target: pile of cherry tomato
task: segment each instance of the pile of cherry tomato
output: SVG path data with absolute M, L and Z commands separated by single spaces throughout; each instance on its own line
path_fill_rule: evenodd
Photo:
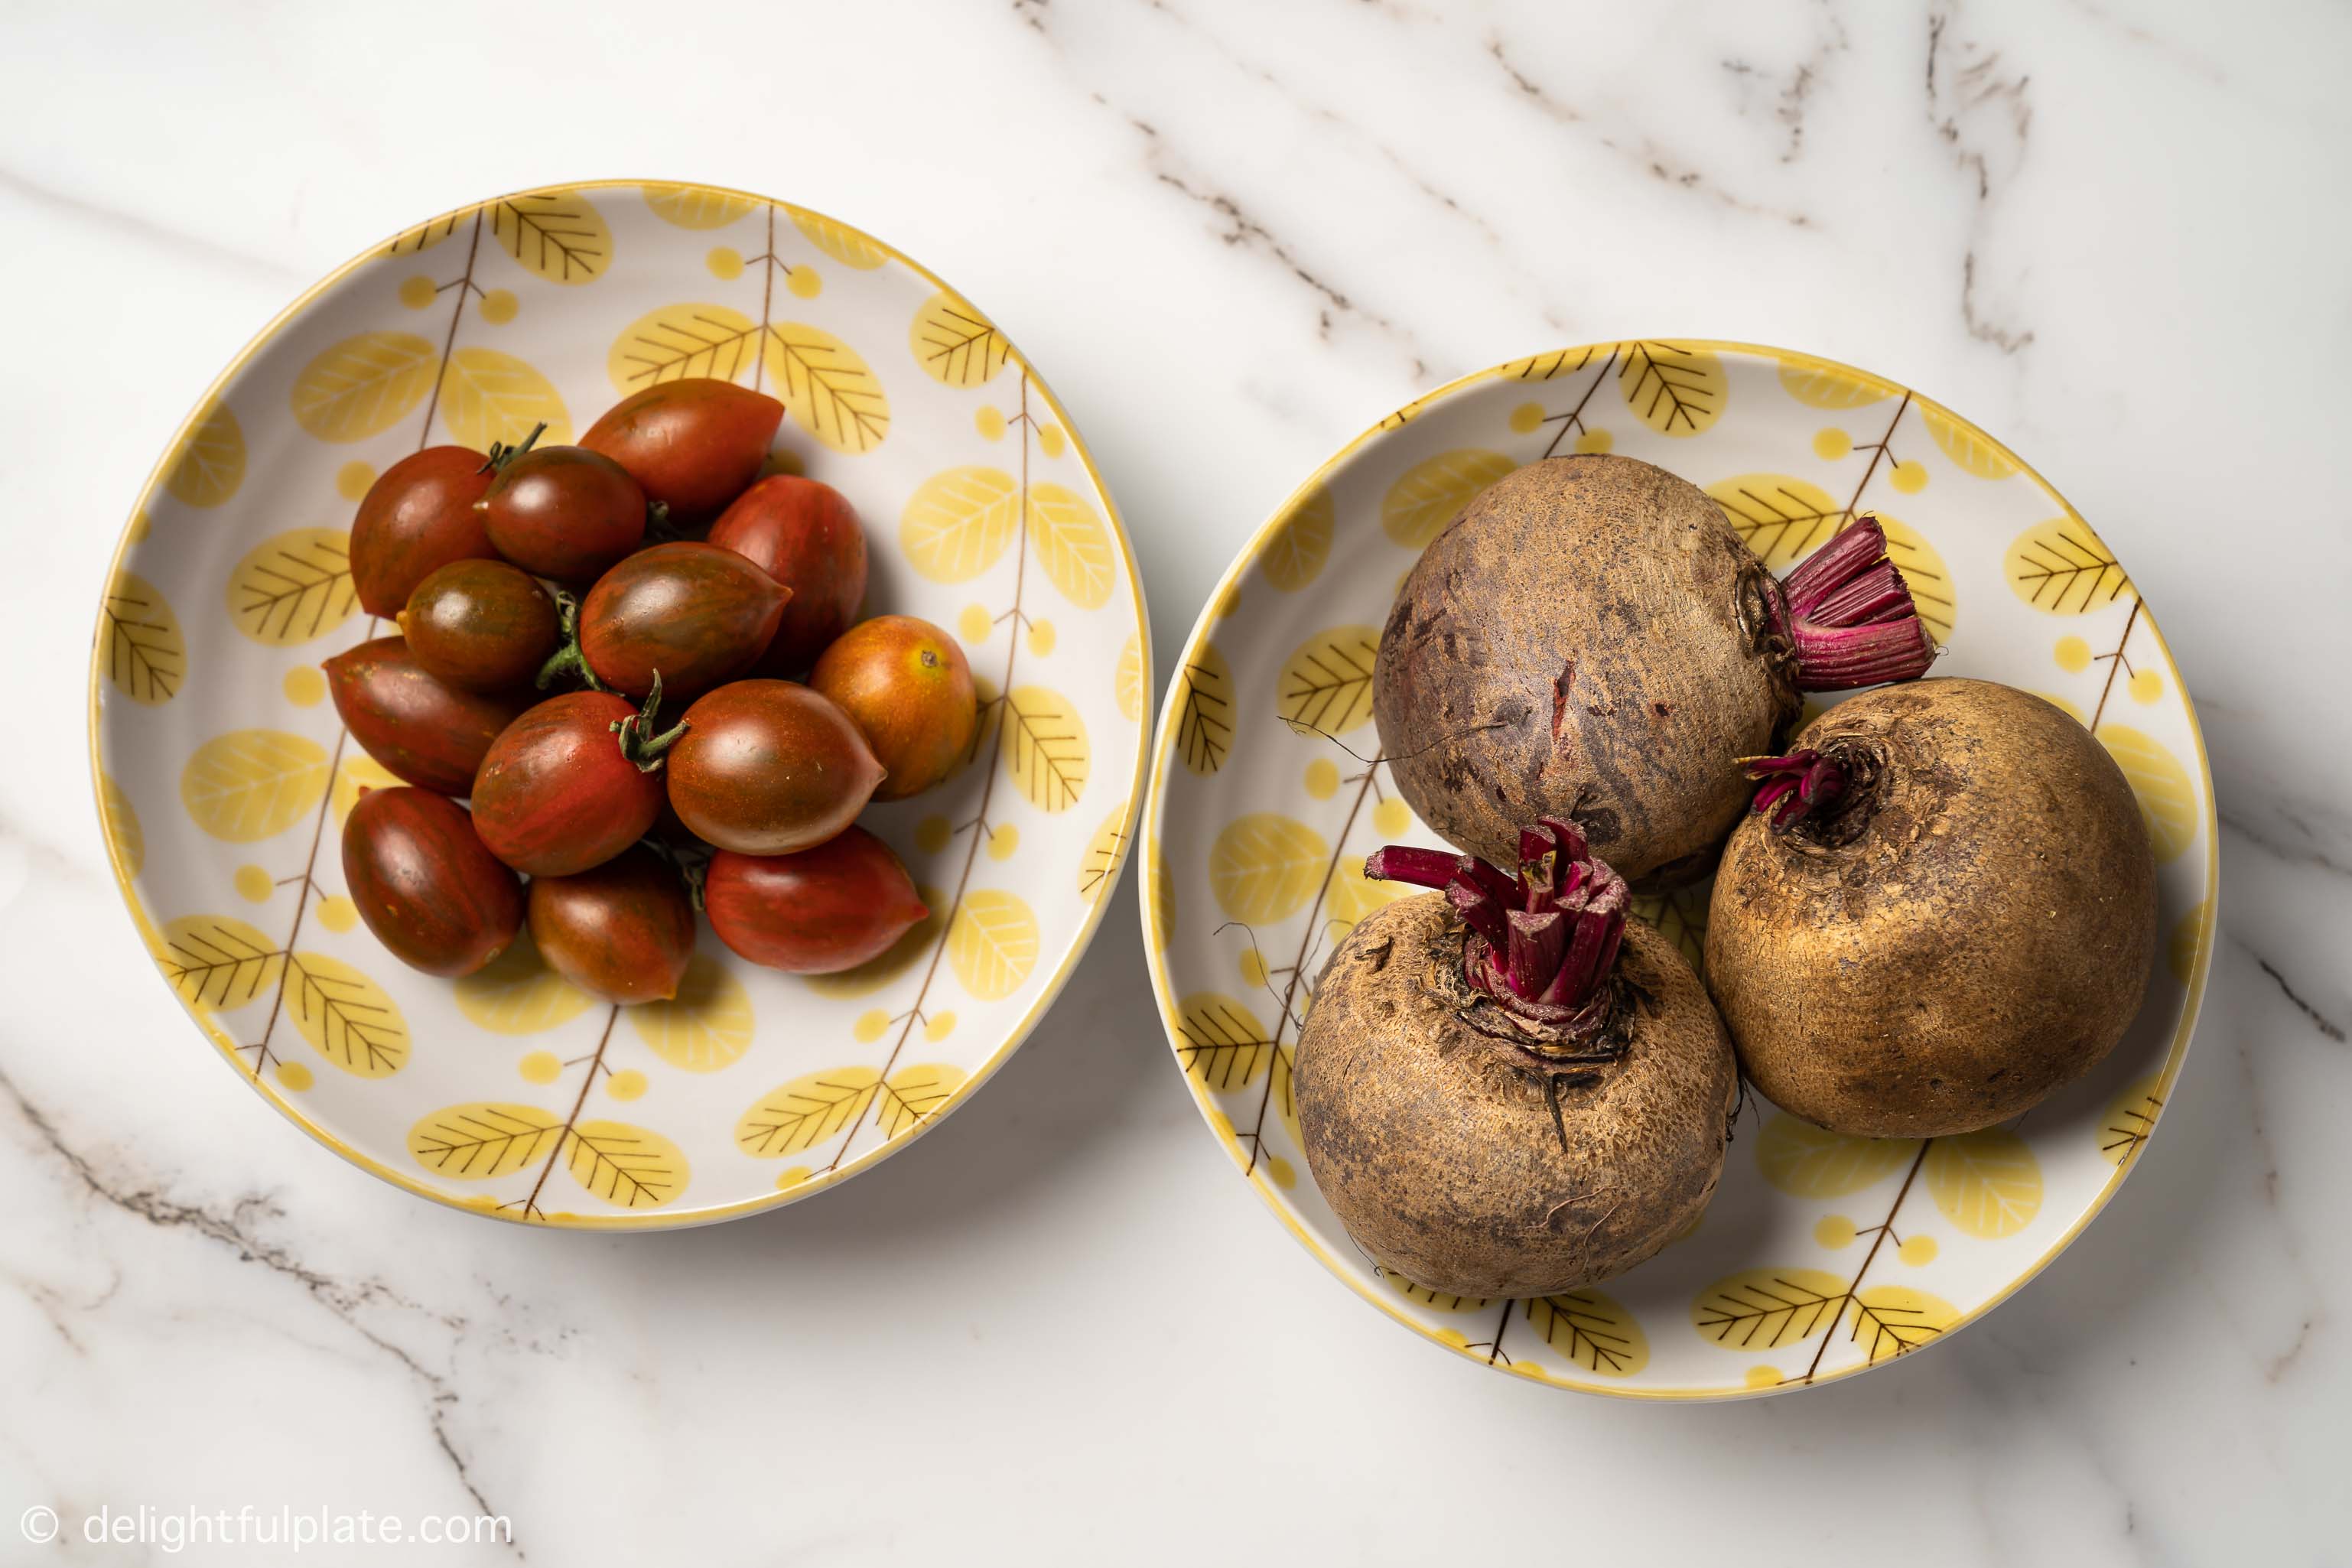
M 341 851 L 350 895 L 375 937 L 410 966 L 447 977 L 475 973 L 507 950 L 525 924 L 549 965 L 591 994 L 625 1004 L 675 996 L 694 948 L 698 905 L 719 939 L 746 960 L 797 973 L 841 971 L 879 955 L 928 913 L 905 868 L 888 846 L 854 824 L 869 799 L 901 799 L 938 784 L 966 760 L 979 722 L 973 681 L 956 640 L 929 623 L 899 615 L 856 621 L 867 585 L 866 538 L 853 509 L 830 487 L 787 473 L 760 477 L 785 409 L 777 400 L 723 381 L 684 379 L 629 396 L 571 447 L 428 447 L 388 468 L 362 500 L 351 533 L 351 566 L 362 607 L 401 628 L 326 661 L 333 700 L 352 738 L 407 786 L 365 792 L 347 818 Z

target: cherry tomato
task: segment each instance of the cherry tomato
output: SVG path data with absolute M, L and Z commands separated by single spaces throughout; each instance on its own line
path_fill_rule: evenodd
M 532 877 L 573 875 L 613 858 L 646 835 L 656 819 L 663 796 L 663 777 L 632 761 L 613 725 L 639 719 L 638 708 L 611 692 L 576 691 L 547 700 L 523 712 L 491 745 L 473 783 L 472 802 L 477 829 L 492 853 L 508 865 Z
M 444 795 L 415 787 L 367 790 L 349 813 L 342 837 L 342 863 L 347 890 L 366 925 L 383 945 L 408 965 L 432 974 L 453 977 L 472 973 L 493 961 L 512 942 L 524 917 L 524 900 L 520 879 L 484 847 L 465 808 Z
M 796 476 L 778 474 L 757 481 L 730 506 L 709 530 L 709 542 L 745 556 L 793 593 L 777 632 L 757 670 L 762 674 L 795 678 L 807 670 L 827 646 L 854 621 L 866 595 L 867 562 L 866 535 L 850 503 L 829 486 Z
M 887 616 L 867 620 L 851 628 L 825 650 L 810 677 L 810 686 L 849 712 L 887 773 L 875 799 L 901 800 L 929 788 L 952 774 L 966 760 L 978 723 L 976 691 L 968 663 L 956 639 L 931 623 L 906 616 Z
M 585 584 L 593 581 L 642 543 L 646 520 L 646 498 L 635 480 L 610 458 L 581 447 L 533 447 L 509 459 L 476 505 L 499 555 L 531 574 L 565 583 Z
M 638 845 L 593 868 L 572 875 L 535 877 L 529 888 L 528 916 L 532 939 L 548 965 L 583 990 L 610 1002 L 638 1003 L 675 997 L 695 945 L 695 918 L 688 894 L 679 876 L 653 851 Z
M 441 566 L 417 585 L 397 620 L 415 660 L 443 681 L 480 691 L 496 691 L 527 685 L 562 643 L 559 618 L 553 600 L 534 577 L 500 560 L 466 560 Z
M 633 476 L 649 500 L 666 504 L 675 524 L 697 528 L 722 511 L 757 476 L 785 411 L 778 400 L 721 380 L 691 377 L 662 384 L 632 395 L 602 416 L 582 438 L 581 445 L 614 459 Z
M 721 850 L 712 856 L 704 881 L 704 907 L 715 933 L 735 952 L 754 963 L 792 973 L 824 973 L 852 968 L 880 954 L 929 913 L 902 862 L 885 842 L 854 825 L 817 847 L 768 858 Z
M 373 759 L 407 783 L 448 795 L 465 795 L 471 789 L 477 770 L 500 732 L 530 704 L 525 697 L 470 691 L 439 680 L 418 663 L 399 636 L 368 641 L 326 660 L 323 666 L 336 709 L 352 734 Z
M 883 771 L 853 721 L 838 706 L 805 686 L 779 680 L 753 679 L 719 687 L 686 710 L 685 732 L 668 750 L 668 798 L 687 828 L 717 847 L 755 856 L 782 854 L 820 845 L 850 825 L 882 780 Z
M 494 557 L 496 553 L 476 505 L 488 489 L 494 477 L 485 454 L 459 446 L 429 447 L 398 461 L 378 477 L 362 500 L 350 533 L 349 555 L 353 584 L 361 606 L 372 616 L 389 617 L 400 612 L 417 584 L 433 571 L 455 560 Z
M 581 650 L 590 668 L 608 686 L 636 697 L 646 695 L 657 669 L 670 696 L 686 701 L 751 668 L 767 647 L 791 595 L 754 563 L 732 552 L 698 542 L 656 544 L 626 558 L 601 578 L 582 604 L 579 623 Z

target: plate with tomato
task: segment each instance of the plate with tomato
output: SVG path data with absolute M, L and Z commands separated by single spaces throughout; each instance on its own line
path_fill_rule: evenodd
M 409 227 L 331 273 L 259 333 L 205 395 L 153 469 L 109 570 L 90 668 L 93 778 L 112 868 L 150 959 L 222 1058 L 289 1118 L 350 1161 L 419 1195 L 517 1223 L 607 1228 L 702 1224 L 799 1200 L 885 1159 L 972 1095 L 1031 1030 L 1082 956 L 1126 859 L 1147 731 L 1150 640 L 1132 552 L 1103 481 L 1054 395 L 984 313 L 881 240 L 807 208 L 705 184 L 597 183 L 499 196 Z

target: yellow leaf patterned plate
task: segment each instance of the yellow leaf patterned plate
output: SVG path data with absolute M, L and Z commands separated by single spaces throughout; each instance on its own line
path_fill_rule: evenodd
M 659 1227 L 723 1219 L 803 1198 L 882 1160 L 971 1095 L 1020 1043 L 1079 961 L 1118 875 L 1141 777 L 1150 641 L 1131 552 L 1102 480 L 1054 395 L 979 309 L 889 246 L 816 212 L 713 186 L 624 182 L 520 193 L 431 219 L 341 267 L 268 326 L 212 387 L 155 468 L 121 543 L 99 614 L 91 676 L 91 737 L 98 802 L 116 876 L 152 960 L 222 1056 L 293 1121 L 353 1163 L 423 1196 L 510 1220 L 589 1227 Z M 771 465 L 834 484 L 866 521 L 873 565 L 869 607 L 924 616 L 961 637 L 989 707 L 975 761 L 944 787 L 865 817 L 906 859 L 934 913 L 887 954 L 847 974 L 801 980 L 746 964 L 708 933 L 675 1001 L 623 1010 L 595 1003 L 545 970 L 527 945 L 457 984 L 405 970 L 359 924 L 341 876 L 338 829 L 362 787 L 394 782 L 338 727 L 320 662 L 383 629 L 356 606 L 346 551 L 353 506 L 380 471 L 425 444 L 515 441 L 541 421 L 563 443 L 625 393 L 684 375 L 725 377 L 773 393 L 789 411 Z
M 2151 1131 L 2185 1054 L 2210 961 L 2217 867 L 2212 791 L 2200 735 L 2179 672 L 2123 565 L 2072 507 L 1997 441 L 1938 405 L 1882 378 L 1799 353 L 1718 342 L 1637 340 L 1551 352 L 1463 378 L 1391 415 L 1321 466 L 1244 549 L 1193 630 L 1165 701 L 1152 769 L 1141 910 L 1151 973 L 1176 1059 L 1214 1134 L 1277 1217 L 1333 1272 L 1400 1322 L 1486 1365 L 1559 1386 L 1641 1398 L 1727 1398 L 1811 1385 L 1887 1363 L 1979 1317 L 2050 1262 L 2114 1194 Z M 2128 1037 L 2089 1078 L 2011 1125 L 1926 1142 L 1836 1137 L 1749 1100 L 1715 1202 L 1695 1228 L 1633 1273 L 1574 1294 L 1517 1302 L 1436 1296 L 1378 1268 L 1350 1242 L 1305 1170 L 1290 1085 L 1297 1027 L 1321 965 L 1349 924 L 1398 892 L 1361 877 L 1362 856 L 1384 841 L 1434 843 L 1378 765 L 1370 698 L 1374 651 L 1394 594 L 1415 555 L 1476 489 L 1543 456 L 1616 450 L 1659 464 L 1699 484 L 1776 571 L 1807 555 L 1864 509 L 1879 515 L 1945 655 L 1937 668 L 2040 691 L 2092 728 L 2125 768 L 2155 836 L 2167 952 Z M 1704 886 L 1641 907 L 1696 963 L 1707 906 Z

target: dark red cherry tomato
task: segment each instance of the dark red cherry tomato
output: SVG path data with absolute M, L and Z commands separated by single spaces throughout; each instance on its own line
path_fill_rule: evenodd
M 704 879 L 704 908 L 714 931 L 730 949 L 756 963 L 793 973 L 824 973 L 852 968 L 880 954 L 929 913 L 899 858 L 879 838 L 854 825 L 819 847 L 769 858 L 720 850 L 711 857 Z
M 471 788 L 476 828 L 492 853 L 508 865 L 532 877 L 562 877 L 583 871 L 617 856 L 647 833 L 658 815 L 664 786 L 660 772 L 646 772 L 627 753 L 613 725 L 639 718 L 638 708 L 618 694 L 589 690 L 568 693 L 541 702 L 516 719 L 488 750 Z
M 373 759 L 407 783 L 448 795 L 465 795 L 471 789 L 478 768 L 502 731 L 529 705 L 527 697 L 470 691 L 439 680 L 416 661 L 401 637 L 392 636 L 369 641 L 326 660 L 323 666 L 336 708 L 350 732 Z
M 581 445 L 614 459 L 633 476 L 649 500 L 666 504 L 675 525 L 698 529 L 722 510 L 755 479 L 785 410 L 775 398 L 717 379 L 689 378 L 665 383 L 630 395 L 604 414 L 581 439 Z
M 704 542 L 661 543 L 629 556 L 603 576 L 583 602 L 579 618 L 581 652 L 596 677 L 615 689 L 642 699 L 658 670 L 668 695 L 686 701 L 751 668 L 768 646 L 791 594 L 754 563 L 739 554 Z
M 808 679 L 810 686 L 842 707 L 857 724 L 887 773 L 874 795 L 878 800 L 902 800 L 942 781 L 965 763 L 978 723 L 976 690 L 964 653 L 954 638 L 935 625 L 910 616 L 883 616 L 857 624 L 827 648 Z
M 530 573 L 564 583 L 587 584 L 641 544 L 646 521 L 646 498 L 635 480 L 609 458 L 580 447 L 537 447 L 511 458 L 476 504 L 498 553 Z
M 353 585 L 361 606 L 372 616 L 396 616 L 419 583 L 436 568 L 457 560 L 496 556 L 477 503 L 489 488 L 494 477 L 485 454 L 457 446 L 428 447 L 396 462 L 374 481 L 361 502 L 350 533 L 349 552 Z
M 687 709 L 685 732 L 669 750 L 667 761 L 669 799 L 688 829 L 717 847 L 753 855 L 785 854 L 824 843 L 850 825 L 882 780 L 883 771 L 856 726 L 837 705 L 803 685 L 772 679 L 751 679 L 719 687 Z
M 342 836 L 342 864 L 348 894 L 376 939 L 404 963 L 431 974 L 452 977 L 472 973 L 493 961 L 510 945 L 525 914 L 520 879 L 483 846 L 466 810 L 445 795 L 416 788 L 395 787 L 365 792 L 350 812 Z
M 854 622 L 864 600 L 868 577 L 866 533 L 848 501 L 829 486 L 800 477 L 778 474 L 758 481 L 724 511 L 709 531 L 708 542 L 745 556 L 793 593 L 776 634 L 756 670 L 764 676 L 796 677 L 807 671 L 825 647 Z
M 419 584 L 397 620 L 414 658 L 439 679 L 474 690 L 497 691 L 528 685 L 562 642 L 555 602 L 535 578 L 501 560 L 467 560 L 444 565 Z
M 696 943 L 694 912 L 686 887 L 677 873 L 652 850 L 638 845 L 594 868 L 572 875 L 538 877 L 529 885 L 528 915 L 532 940 L 549 966 L 584 991 L 613 1003 L 638 1003 L 675 997 Z

